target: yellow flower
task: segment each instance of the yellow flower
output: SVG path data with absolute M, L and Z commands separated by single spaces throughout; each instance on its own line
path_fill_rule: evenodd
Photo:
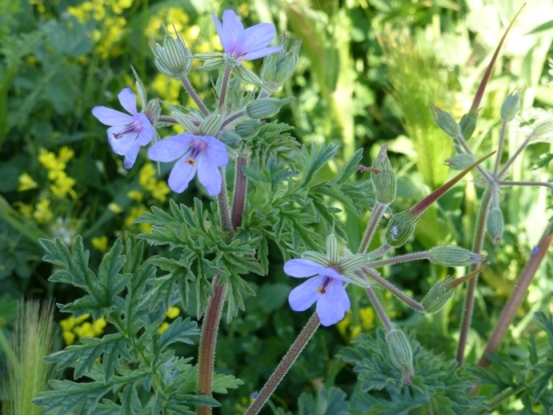
M 62 331 L 71 331 L 72 329 L 75 325 L 75 318 L 71 316 L 66 319 L 62 319 L 59 323 L 62 329 Z
M 137 190 L 132 190 L 127 193 L 127 196 L 131 199 L 136 201 L 139 202 L 142 200 L 143 196 L 142 192 L 141 192 Z
M 160 181 L 156 183 L 155 188 L 151 189 L 152 195 L 153 198 L 162 202 L 163 202 L 167 199 L 167 195 L 169 194 L 171 190 L 165 182 Z
M 93 247 L 101 252 L 105 252 L 107 251 L 108 237 L 104 235 L 104 236 L 92 238 L 91 242 Z
M 53 152 L 49 152 L 43 148 L 39 148 L 39 154 L 38 159 L 41 164 L 49 171 L 54 170 L 64 170 L 65 166 L 64 164 L 61 168 L 55 154 Z
M 180 314 L 180 310 L 178 307 L 174 307 L 175 306 L 171 307 L 168 307 L 170 308 L 166 311 L 165 316 L 171 319 L 173 319 L 179 316 Z
M 34 218 L 38 224 L 42 224 L 49 221 L 53 215 L 49 208 L 50 202 L 48 199 L 42 198 L 36 205 L 33 215 Z
M 142 187 L 148 190 L 151 185 L 151 181 L 153 178 L 155 183 L 155 181 L 154 177 L 155 173 L 155 169 L 152 163 L 146 163 L 141 169 L 139 173 L 139 182 Z
M 70 177 L 64 172 L 60 171 L 57 175 L 56 180 L 55 178 L 55 183 L 50 186 L 50 189 L 55 196 L 62 199 L 65 195 L 69 194 L 71 197 L 76 198 L 76 193 L 72 188 L 76 183 L 74 179 Z
M 138 206 L 132 207 L 130 212 L 126 219 L 125 218 L 124 224 L 125 228 L 131 228 L 133 225 L 135 220 L 145 212 L 148 211 L 144 205 L 140 205 Z M 151 224 L 144 223 L 139 224 L 139 228 L 141 232 L 150 232 L 152 228 Z
M 101 318 L 93 322 L 92 326 L 92 330 L 93 330 L 95 336 L 100 336 L 104 331 L 105 326 L 106 328 L 107 323 L 106 318 L 102 316 Z
M 64 341 L 66 345 L 70 345 L 74 343 L 76 337 L 74 333 L 70 331 L 63 331 L 62 334 Z
M 66 146 L 65 146 L 60 149 L 60 150 L 57 157 L 59 161 L 63 163 L 67 163 L 70 159 L 74 157 L 74 151 Z
M 91 317 L 90 313 L 86 313 L 76 318 L 75 319 L 75 324 L 79 324 L 84 321 Z
M 37 187 L 37 184 L 33 179 L 28 173 L 22 173 L 19 177 L 19 185 L 17 189 L 20 192 L 32 189 Z
M 163 322 L 158 329 L 158 333 L 161 334 L 169 327 L 169 323 L 167 322 Z
M 162 100 L 168 104 L 179 104 L 179 99 L 180 92 L 182 88 L 180 81 L 174 78 L 170 78 L 160 73 L 158 73 L 155 77 L 151 85 L 156 93 Z
M 13 204 L 23 216 L 30 219 L 31 218 L 33 214 L 33 210 L 32 206 L 28 205 L 21 202 L 17 202 Z
M 122 212 L 123 212 L 123 208 L 121 206 L 114 202 L 113 202 L 108 205 L 108 209 L 114 213 L 118 214 Z

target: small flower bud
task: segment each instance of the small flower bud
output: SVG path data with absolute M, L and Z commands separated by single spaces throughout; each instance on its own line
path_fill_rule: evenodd
M 417 218 L 414 218 L 407 210 L 393 215 L 389 221 L 385 232 L 386 242 L 389 245 L 393 247 L 399 247 L 405 244 L 413 232 L 417 222 Z
M 507 122 L 513 120 L 515 116 L 519 109 L 520 99 L 518 93 L 514 93 L 507 97 L 502 105 L 501 110 L 501 119 Z
M 265 118 L 277 113 L 281 107 L 294 99 L 293 96 L 285 99 L 269 98 L 265 98 L 253 101 L 246 106 L 246 112 L 248 116 L 253 119 L 260 119 Z
M 330 234 L 326 239 L 326 251 L 328 260 L 331 265 L 337 265 L 339 260 L 340 255 L 339 257 L 338 243 L 336 238 L 334 234 Z
M 246 120 L 241 122 L 236 125 L 235 130 L 238 135 L 243 138 L 254 136 L 258 132 L 259 128 L 263 123 L 258 120 L 249 119 L 251 120 Z
M 289 41 L 289 36 L 286 34 L 282 34 L 279 39 L 279 44 L 283 47 L 280 51 L 267 56 L 264 61 L 264 64 L 261 73 L 261 78 L 264 82 L 264 86 L 270 91 L 274 91 L 284 84 L 284 83 L 293 73 L 297 65 L 301 41 L 296 41 L 292 46 L 289 51 L 285 51 Z
M 210 114 L 206 117 L 202 123 L 199 128 L 201 135 L 206 135 L 214 137 L 217 136 L 218 133 L 222 124 L 223 119 L 219 113 L 215 112 Z
M 438 281 L 430 290 L 423 299 L 421 303 L 426 313 L 431 314 L 436 313 L 441 310 L 446 303 L 450 300 L 453 295 L 453 290 L 449 288 L 449 284 L 454 280 L 454 277 L 447 277 L 446 279 Z
M 475 130 L 478 117 L 478 112 L 471 110 L 467 114 L 463 115 L 459 123 L 463 137 L 467 140 L 471 137 Z
M 374 169 L 378 170 L 378 173 L 371 173 L 371 179 L 373 186 L 375 198 L 379 203 L 387 205 L 391 204 L 395 200 L 396 194 L 396 179 L 390 162 L 386 153 L 387 148 L 384 144 L 373 164 Z
M 475 157 L 466 153 L 458 154 L 446 159 L 444 163 L 448 166 L 453 170 L 463 170 L 467 168 L 476 161 Z
M 387 333 L 386 340 L 390 355 L 391 362 L 403 372 L 404 380 L 406 384 L 411 384 L 411 379 L 414 375 L 413 360 L 413 353 L 408 338 L 401 330 L 394 329 Z
M 445 247 L 447 246 L 438 246 L 430 249 L 430 255 L 429 259 L 432 263 L 445 266 L 453 267 L 462 266 L 466 266 L 482 262 L 487 258 L 484 255 L 478 254 L 457 246 Z
M 178 124 L 185 128 L 185 129 L 188 133 L 195 134 L 199 134 L 199 130 L 198 126 L 195 125 L 190 117 L 190 115 L 177 110 L 171 112 L 171 115 L 174 117 Z
M 459 125 L 451 115 L 447 112 L 442 110 L 434 105 L 432 108 L 432 112 L 436 123 L 439 127 L 451 137 L 455 139 L 461 134 L 461 129 Z
M 198 69 L 205 70 L 209 71 L 212 70 L 218 69 L 224 66 L 224 60 L 222 56 L 218 55 L 215 58 L 206 60 L 202 66 L 198 67 Z
M 156 99 L 149 101 L 146 106 L 145 113 L 145 114 L 154 126 L 157 122 L 160 116 L 161 112 L 161 107 L 158 99 Z
M 330 266 L 331 264 L 329 263 L 327 255 L 314 251 L 307 251 L 302 254 L 302 259 L 304 259 L 309 260 L 324 266 Z
M 143 106 L 147 101 L 147 95 L 145 87 L 135 70 L 131 65 L 131 69 L 134 75 L 136 80 L 137 92 L 140 99 L 140 103 L 141 102 Z
M 486 224 L 487 232 L 491 236 L 493 244 L 495 247 L 499 246 L 503 233 L 504 229 L 504 219 L 503 214 L 500 208 L 496 207 L 492 207 L 488 213 Z
M 227 130 L 222 132 L 219 136 L 220 141 L 227 147 L 233 149 L 237 149 L 239 144 L 241 140 L 241 137 L 233 131 Z
M 537 124 L 534 128 L 532 135 L 532 140 L 538 140 L 549 139 L 553 132 L 553 117 Z
M 180 77 L 186 75 L 192 66 L 192 53 L 186 46 L 184 40 L 180 34 L 176 34 L 176 38 L 171 37 L 167 32 L 163 42 L 163 46 L 153 41 L 152 51 L 155 57 L 155 66 L 163 73 L 172 77 Z
M 263 88 L 263 83 L 259 76 L 249 69 L 244 65 L 241 64 L 234 67 L 234 72 L 237 77 L 244 81 L 255 85 Z

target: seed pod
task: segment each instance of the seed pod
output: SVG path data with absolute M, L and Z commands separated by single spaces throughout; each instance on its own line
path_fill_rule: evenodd
M 432 111 L 436 124 L 447 134 L 451 137 L 455 139 L 461 134 L 461 129 L 459 125 L 451 115 L 447 112 L 442 110 L 436 106 L 432 106 Z
M 459 123 L 463 137 L 467 140 L 472 136 L 475 130 L 478 117 L 478 112 L 471 110 L 467 114 L 463 115 Z
M 501 116 L 502 120 L 507 121 L 507 122 L 513 120 L 520 107 L 520 101 L 518 93 L 516 93 L 508 96 L 503 103 L 501 109 Z
M 458 170 L 460 171 L 465 169 L 476 161 L 476 157 L 466 153 L 458 154 L 451 157 L 445 160 L 445 164 L 449 166 L 453 170 Z
M 449 277 L 445 279 L 438 281 L 430 290 L 423 299 L 421 303 L 426 313 L 431 314 L 436 313 L 441 310 L 446 303 L 451 299 L 454 291 L 447 287 L 449 283 L 454 280 L 454 277 Z
M 496 248 L 499 246 L 504 230 L 504 219 L 503 214 L 500 208 L 496 207 L 492 207 L 488 213 L 486 224 L 487 232 L 491 236 L 493 244 Z
M 243 138 L 249 137 L 255 135 L 262 123 L 258 120 L 252 120 L 246 120 L 241 122 L 236 125 L 235 130 L 236 133 Z
M 385 233 L 386 243 L 393 247 L 399 247 L 405 244 L 413 232 L 417 222 L 417 218 L 415 218 L 407 211 L 403 211 L 392 216 L 388 223 Z
M 553 131 L 553 118 L 552 118 L 541 122 L 536 125 L 533 130 L 532 135 L 533 140 L 538 140 L 547 139 L 552 135 Z
M 411 346 L 407 337 L 401 330 L 394 329 L 387 333 L 386 340 L 390 355 L 391 362 L 397 367 L 402 370 L 405 380 L 405 382 L 410 384 L 410 378 L 414 376 L 413 359 L 413 355 Z
M 396 194 L 396 179 L 390 162 L 386 153 L 387 147 L 383 145 L 376 159 L 374 160 L 373 167 L 380 172 L 376 173 L 371 173 L 371 179 L 373 186 L 375 198 L 379 203 L 387 205 L 391 204 L 395 200 Z
M 478 254 L 457 246 L 445 247 L 447 246 L 438 246 L 430 249 L 430 256 L 429 260 L 433 263 L 451 267 L 466 266 L 481 262 L 487 258 L 484 255 Z
M 248 116 L 253 119 L 262 119 L 270 116 L 275 114 L 279 111 L 282 106 L 286 104 L 292 100 L 291 98 L 283 99 L 282 100 L 275 98 L 263 98 L 249 103 L 246 107 L 246 112 Z
M 200 126 L 200 130 L 201 134 L 210 136 L 215 137 L 218 133 L 223 121 L 221 115 L 215 112 L 206 117 Z

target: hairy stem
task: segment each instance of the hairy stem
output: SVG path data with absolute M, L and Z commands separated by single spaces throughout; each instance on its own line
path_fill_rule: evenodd
M 365 290 L 375 310 L 379 316 L 385 327 L 388 332 L 393 330 L 393 326 L 390 319 L 389 319 L 375 293 L 371 287 L 366 287 Z
M 532 132 L 524 141 L 515 152 L 511 158 L 507 161 L 498 174 L 497 177 L 499 179 L 503 178 L 509 168 L 526 147 L 529 143 L 533 136 Z
M 387 265 L 396 264 L 404 262 L 425 259 L 430 259 L 430 251 L 420 251 L 422 252 L 417 252 L 393 257 L 377 261 L 368 262 L 367 266 L 372 268 L 376 268 Z
M 306 325 L 294 342 L 282 360 L 261 390 L 257 398 L 248 409 L 245 415 L 254 415 L 258 413 L 269 398 L 288 371 L 317 329 L 321 323 L 315 311 Z
M 358 251 L 360 253 L 365 253 L 367 250 L 373 237 L 376 230 L 379 222 L 383 215 L 387 207 L 388 206 L 377 202 L 375 205 L 368 222 Z
M 553 241 L 553 235 L 550 234 L 551 228 L 551 222 L 546 228 L 536 248 L 533 249 L 530 259 L 526 264 L 512 293 L 505 305 L 484 352 L 477 365 L 485 369 L 489 366 L 490 362 L 485 354 L 496 353 L 514 317 L 528 290 L 529 286 L 546 254 L 548 249 Z
M 186 75 L 184 75 L 179 78 L 185 89 L 189 95 L 193 100 L 196 104 L 204 116 L 205 116 L 209 115 L 209 112 L 207 108 L 201 99 L 196 92 L 194 88 L 191 84 Z
M 220 111 L 223 107 L 225 102 L 228 85 L 232 68 L 229 64 L 225 68 L 221 85 L 221 87 L 218 104 L 218 108 Z
M 468 334 L 471 324 L 474 305 L 476 288 L 479 275 L 476 275 L 469 283 L 466 294 L 463 310 L 460 335 L 457 353 L 457 360 L 459 367 L 463 364 L 466 345 Z M 478 215 L 477 223 L 473 240 L 472 253 L 480 254 L 484 243 L 487 215 L 490 207 L 491 199 L 491 193 L 487 188 L 484 193 Z M 471 271 L 478 269 L 478 264 L 472 264 Z
M 421 312 L 425 312 L 424 307 L 418 302 L 414 300 L 405 294 L 399 289 L 391 283 L 385 279 L 376 271 L 368 267 L 365 267 L 361 269 L 365 274 L 365 275 L 374 280 L 381 285 L 390 292 L 409 306 L 415 310 Z
M 214 279 L 213 284 L 214 294 L 211 298 L 205 316 L 202 329 L 199 351 L 199 355 L 198 392 L 199 395 L 212 396 L 212 385 L 215 350 L 219 324 L 223 307 L 226 285 L 219 285 L 220 276 L 216 275 Z M 211 407 L 207 406 L 202 406 L 197 409 L 197 415 L 207 415 L 211 414 Z
M 218 200 L 219 210 L 220 217 L 223 228 L 226 232 L 232 232 L 234 228 L 233 228 L 231 219 L 230 214 L 227 191 L 226 189 L 225 170 L 224 168 L 220 168 L 220 173 L 222 177 L 222 184 L 221 191 L 218 196 Z
M 496 156 L 493 173 L 494 177 L 497 177 L 499 166 L 504 144 L 506 131 L 507 121 L 508 120 L 503 120 L 502 123 L 499 143 Z
M 225 126 L 239 118 L 247 114 L 245 110 L 241 110 L 243 111 L 239 111 L 225 119 L 222 123 L 221 128 L 225 127 Z

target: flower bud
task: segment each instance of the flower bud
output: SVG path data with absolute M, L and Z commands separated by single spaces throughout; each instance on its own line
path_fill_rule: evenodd
M 336 237 L 333 235 L 335 234 L 331 234 L 327 236 L 326 241 L 326 251 L 328 260 L 331 265 L 337 265 L 339 260 L 340 255 L 339 257 L 338 243 Z
M 248 137 L 253 136 L 258 132 L 259 128 L 263 123 L 258 120 L 249 119 L 251 120 L 246 120 L 239 123 L 235 126 L 235 131 L 240 137 L 244 138 Z
M 227 130 L 222 132 L 219 136 L 220 141 L 227 147 L 233 149 L 237 149 L 241 140 L 241 137 L 233 131 L 229 130 Z
M 134 68 L 131 65 L 131 69 L 135 77 L 136 81 L 137 92 L 139 97 L 142 104 L 144 106 L 147 101 L 147 95 L 145 87 Z
M 491 236 L 493 244 L 495 247 L 499 246 L 503 233 L 504 229 L 504 219 L 503 214 L 500 208 L 496 207 L 492 207 L 488 213 L 486 224 L 487 232 Z
M 269 98 L 265 98 L 256 100 L 250 103 L 246 107 L 246 112 L 248 116 L 253 119 L 260 119 L 268 117 L 275 114 L 279 111 L 281 107 L 294 99 L 293 96 L 285 99 Z
M 553 117 L 537 124 L 534 128 L 532 135 L 532 140 L 538 140 L 549 139 L 553 132 Z
M 302 259 L 304 259 L 309 260 L 324 266 L 330 266 L 331 264 L 329 263 L 327 255 L 314 251 L 305 251 L 302 255 Z
M 222 56 L 218 55 L 215 58 L 206 60 L 202 66 L 198 67 L 198 69 L 205 70 L 209 71 L 212 70 L 218 69 L 224 66 L 224 60 Z
M 393 247 L 399 247 L 405 244 L 413 232 L 417 222 L 417 218 L 413 217 L 407 210 L 393 215 L 389 221 L 385 232 L 386 242 L 389 245 Z
M 502 120 L 507 122 L 513 120 L 515 116 L 519 109 L 520 100 L 518 92 L 508 96 L 505 100 L 501 108 L 501 116 Z
M 263 83 L 257 74 L 256 74 L 251 70 L 244 65 L 241 64 L 234 67 L 234 72 L 237 77 L 245 82 L 253 84 L 260 87 L 263 87 Z
M 175 110 L 171 112 L 172 117 L 174 117 L 178 124 L 185 128 L 185 129 L 188 133 L 195 134 L 199 134 L 199 128 L 195 125 L 190 117 L 190 115 L 177 110 Z
M 432 263 L 445 266 L 453 267 L 462 266 L 466 266 L 482 262 L 487 258 L 484 255 L 478 254 L 457 246 L 445 247 L 447 246 L 438 246 L 430 249 L 430 255 L 429 259 Z
M 471 137 L 475 130 L 478 117 L 478 112 L 471 110 L 467 114 L 463 115 L 459 123 L 461 130 L 462 135 L 467 141 Z
M 186 46 L 184 40 L 180 34 L 176 34 L 176 38 L 171 37 L 167 32 L 162 46 L 154 41 L 151 47 L 153 53 L 155 57 L 155 66 L 163 73 L 172 77 L 182 77 L 189 71 L 192 65 L 192 53 Z
M 384 144 L 381 149 L 372 166 L 380 172 L 376 173 L 371 173 L 371 179 L 373 186 L 375 198 L 379 203 L 387 205 L 391 204 L 395 200 L 396 194 L 396 179 L 390 162 L 386 153 L 387 148 Z
M 223 119 L 219 113 L 215 112 L 208 115 L 204 120 L 200 126 L 200 134 L 215 137 L 218 133 L 222 124 Z
M 292 46 L 289 51 L 285 51 L 289 41 L 289 37 L 286 33 L 279 37 L 279 44 L 283 47 L 280 51 L 267 56 L 264 61 L 264 64 L 261 73 L 261 78 L 264 82 L 264 86 L 270 91 L 274 91 L 280 87 L 293 73 L 297 65 L 301 41 L 296 41 Z
M 402 370 L 405 383 L 410 384 L 411 382 L 411 377 L 414 376 L 413 359 L 413 353 L 407 336 L 401 330 L 393 329 L 386 335 L 386 340 L 390 355 L 391 362 L 397 367 Z
M 149 101 L 146 106 L 145 113 L 145 114 L 154 126 L 157 122 L 161 114 L 161 107 L 158 99 L 156 99 Z
M 421 303 L 426 313 L 431 314 L 439 312 L 443 307 L 451 298 L 453 295 L 453 290 L 449 288 L 449 284 L 454 280 L 454 277 L 447 277 L 446 279 L 438 281 L 430 290 L 423 299 Z
M 439 127 L 451 137 L 456 140 L 461 133 L 461 129 L 459 125 L 451 115 L 447 112 L 442 110 L 434 105 L 432 109 L 433 116 L 436 123 Z
M 448 166 L 453 170 L 463 170 L 467 168 L 476 161 L 475 157 L 471 155 L 466 153 L 461 153 L 463 154 L 458 154 L 446 159 L 444 163 Z

